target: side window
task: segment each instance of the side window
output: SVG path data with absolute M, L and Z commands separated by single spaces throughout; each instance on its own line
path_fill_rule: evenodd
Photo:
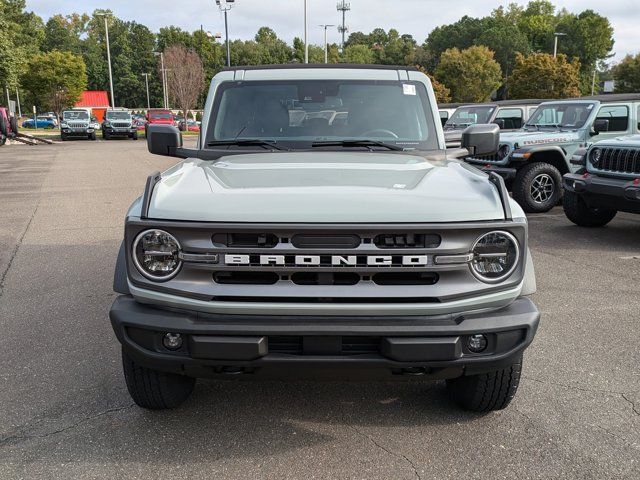
M 639 133 L 640 131 L 640 103 L 637 107 L 637 113 L 636 111 L 637 117 L 636 116 L 637 124 L 636 126 Z
M 519 108 L 507 108 L 499 110 L 496 116 L 496 120 L 500 120 L 500 119 L 504 121 L 504 129 L 518 129 L 522 127 L 523 123 L 523 110 Z
M 442 125 L 444 126 L 449 117 L 449 112 L 444 110 L 440 110 L 442 111 L 439 111 L 439 114 Z
M 604 106 L 600 108 L 597 117 L 598 120 L 605 119 L 609 121 L 609 132 L 626 132 L 629 124 L 629 107 L 622 105 L 613 105 L 609 106 Z

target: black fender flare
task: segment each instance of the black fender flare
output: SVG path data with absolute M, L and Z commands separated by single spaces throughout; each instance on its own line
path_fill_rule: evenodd
M 125 248 L 124 241 L 122 241 L 119 250 L 116 262 L 114 276 L 113 285 L 113 289 L 116 293 L 125 294 L 130 294 L 128 283 L 127 269 L 126 260 Z
M 554 157 L 554 161 L 546 162 L 555 166 L 562 174 L 571 172 L 569 161 L 567 158 L 567 152 L 559 146 L 555 145 L 535 145 L 537 146 L 521 147 L 517 149 L 512 153 L 510 158 L 512 162 L 524 164 L 533 161 L 537 161 L 531 157 L 540 157 L 546 154 L 550 154 Z M 556 162 L 555 159 L 559 159 Z

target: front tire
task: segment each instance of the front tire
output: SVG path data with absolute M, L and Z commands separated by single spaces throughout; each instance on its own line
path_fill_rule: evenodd
M 93 141 L 95 141 L 97 138 L 96 133 L 94 132 L 90 134 L 89 139 Z
M 558 169 L 553 165 L 543 162 L 535 162 L 524 166 L 518 172 L 513 184 L 513 196 L 526 213 L 543 213 L 548 211 L 557 205 L 562 195 L 562 176 Z
M 195 378 L 149 369 L 138 364 L 122 350 L 123 367 L 127 388 L 131 397 L 137 405 L 143 408 L 154 410 L 169 409 L 178 407 L 189 397 L 193 390 L 196 382 Z
M 522 366 L 522 358 L 520 355 L 512 364 L 502 369 L 487 373 L 460 377 L 452 380 L 447 380 L 447 389 L 453 401 L 465 409 L 476 412 L 489 412 L 506 408 L 515 396 L 519 384 Z
M 582 197 L 574 192 L 566 191 L 564 196 L 563 207 L 565 214 L 570 221 L 579 226 L 586 227 L 601 227 L 609 223 L 616 215 L 618 211 L 601 208 L 590 208 L 586 203 Z

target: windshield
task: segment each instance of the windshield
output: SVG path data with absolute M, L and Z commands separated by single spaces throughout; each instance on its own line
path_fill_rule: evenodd
M 155 119 L 171 119 L 173 118 L 171 114 L 170 113 L 162 112 L 153 112 L 149 114 L 150 118 Z
M 524 127 L 541 128 L 567 128 L 578 129 L 584 126 L 594 108 L 595 104 L 589 103 L 559 103 L 555 104 L 548 104 L 539 106 L 531 116 Z
M 474 107 L 470 106 L 468 107 L 459 107 L 453 114 L 450 119 L 446 122 L 445 126 L 453 127 L 460 126 L 467 126 L 477 124 L 488 123 L 495 108 L 495 106 L 482 106 Z
M 89 119 L 89 114 L 85 111 L 67 111 L 63 112 L 63 118 L 67 120 L 85 120 Z
M 129 113 L 127 112 L 118 112 L 108 111 L 106 114 L 106 118 L 112 120 L 129 120 L 131 117 Z
M 438 149 L 435 124 L 424 85 L 420 82 L 329 80 L 284 80 L 280 81 L 226 82 L 221 85 L 212 112 L 206 140 L 210 142 L 248 139 L 273 141 L 291 148 L 308 148 L 314 142 L 356 140 L 375 140 L 407 148 Z

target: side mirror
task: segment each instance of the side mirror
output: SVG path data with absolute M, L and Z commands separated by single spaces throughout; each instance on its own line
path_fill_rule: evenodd
M 500 119 L 495 119 L 493 123 L 497 125 L 500 129 L 504 129 L 506 124 L 504 118 L 498 118 Z
M 149 152 L 156 155 L 171 156 L 176 156 L 176 150 L 184 145 L 181 133 L 175 126 L 169 125 L 152 125 L 154 124 L 148 126 L 147 135 L 147 144 Z
M 602 132 L 608 132 L 609 130 L 609 120 L 607 119 L 596 119 L 593 126 L 594 130 L 596 134 Z
M 498 152 L 499 144 L 499 134 L 500 130 L 497 124 L 478 124 L 467 127 L 462 133 L 461 148 L 465 148 L 469 151 L 471 155 L 492 155 Z

